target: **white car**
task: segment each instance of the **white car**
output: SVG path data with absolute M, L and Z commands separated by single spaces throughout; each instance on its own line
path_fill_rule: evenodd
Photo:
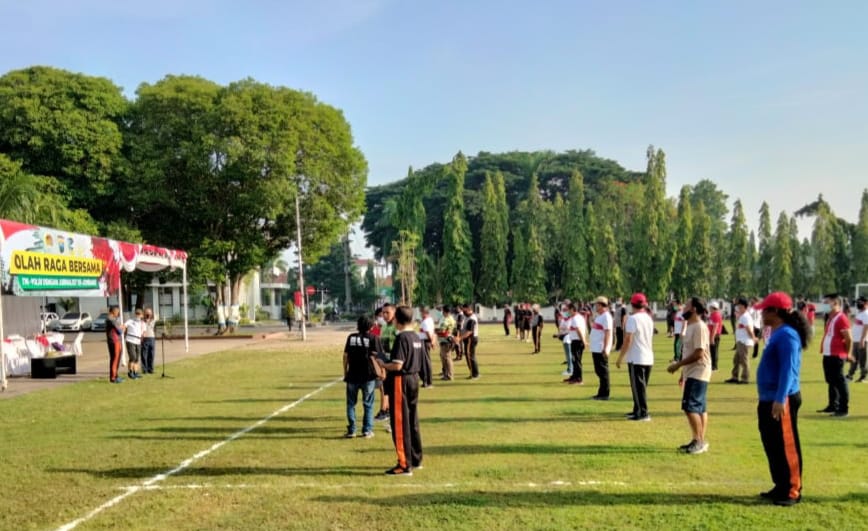
M 40 318 L 42 325 L 42 332 L 53 329 L 53 327 L 58 319 L 58 315 L 53 312 L 44 312 L 40 314 Z
M 59 319 L 56 322 L 53 327 L 55 331 L 75 331 L 90 330 L 92 327 L 92 318 L 88 312 L 70 312 L 65 314 Z

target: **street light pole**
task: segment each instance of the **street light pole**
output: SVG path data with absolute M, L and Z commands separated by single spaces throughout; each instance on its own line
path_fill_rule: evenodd
M 303 266 L 302 253 L 301 222 L 298 192 L 295 198 L 295 209 L 297 229 L 298 266 L 298 279 L 300 292 L 304 293 L 305 288 L 304 285 Z M 305 303 L 306 297 L 306 293 L 305 296 L 301 297 L 302 304 L 301 313 L 301 322 L 302 340 L 306 342 L 306 307 Z

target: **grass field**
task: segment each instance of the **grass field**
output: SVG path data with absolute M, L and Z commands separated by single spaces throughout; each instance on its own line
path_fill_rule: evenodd
M 261 344 L 253 349 L 218 353 L 169 365 L 170 379 L 150 378 L 113 387 L 102 379 L 0 401 L 2 416 L 0 522 L 1 529 L 55 529 L 77 521 L 79 529 L 560 529 L 583 528 L 638 529 L 864 529 L 868 523 L 868 384 L 851 384 L 851 417 L 837 420 L 813 412 L 826 404 L 820 359 L 813 345 L 803 360 L 800 426 L 805 464 L 803 504 L 784 509 L 762 503 L 756 494 L 772 486 L 755 424 L 755 387 L 726 385 L 733 336 L 724 336 L 721 367 L 709 390 L 709 454 L 681 455 L 674 449 L 691 438 L 681 411 L 677 377 L 664 372 L 672 347 L 663 333 L 656 336 L 657 358 L 649 390 L 652 423 L 624 421 L 631 404 L 626 372 L 613 367 L 613 400 L 593 402 L 596 387 L 589 353 L 585 355 L 586 386 L 562 385 L 562 346 L 547 333 L 541 355 L 530 356 L 530 345 L 502 336 L 501 328 L 484 325 L 479 353 L 481 380 L 465 381 L 466 367 L 457 367 L 458 380 L 421 390 L 420 411 L 426 466 L 411 477 L 387 477 L 382 472 L 396 461 L 390 438 L 378 422 L 374 439 L 345 439 L 344 386 L 339 381 L 342 340 L 328 348 L 305 346 L 298 342 Z

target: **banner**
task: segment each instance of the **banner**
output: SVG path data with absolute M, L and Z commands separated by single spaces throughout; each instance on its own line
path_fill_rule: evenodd
M 30 296 L 102 297 L 114 295 L 120 289 L 120 271 L 146 270 L 156 271 L 169 267 L 186 267 L 186 252 L 146 245 L 123 242 L 4 220 L 0 221 L 0 279 L 3 294 Z

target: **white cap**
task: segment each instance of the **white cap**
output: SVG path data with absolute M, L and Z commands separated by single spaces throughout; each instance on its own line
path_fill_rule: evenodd
M 715 301 L 711 301 L 709 305 L 709 308 L 714 309 L 720 309 L 719 303 Z

